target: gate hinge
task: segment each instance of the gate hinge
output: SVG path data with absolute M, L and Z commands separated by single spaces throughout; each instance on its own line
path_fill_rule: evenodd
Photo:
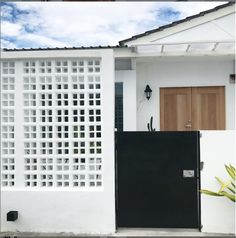
M 200 163 L 200 171 L 202 171 L 204 167 L 204 162 L 202 160 Z

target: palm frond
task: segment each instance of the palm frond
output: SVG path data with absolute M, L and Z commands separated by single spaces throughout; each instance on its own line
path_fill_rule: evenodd
M 201 192 L 201 193 L 212 196 L 223 196 L 234 202 L 235 202 L 235 167 L 231 165 L 225 165 L 225 168 L 227 172 L 231 179 L 225 182 L 221 179 L 219 177 L 215 177 L 219 184 L 220 184 L 220 188 L 218 192 L 216 192 L 204 189 L 199 191 Z

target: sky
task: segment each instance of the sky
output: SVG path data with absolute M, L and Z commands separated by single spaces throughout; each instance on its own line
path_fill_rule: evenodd
M 214 7 L 227 2 L 216 2 L 212 1 L 210 2 L 1 2 L 1 48 L 22 48 L 55 47 L 70 47 L 108 45 L 117 45 L 119 41 L 172 22 Z

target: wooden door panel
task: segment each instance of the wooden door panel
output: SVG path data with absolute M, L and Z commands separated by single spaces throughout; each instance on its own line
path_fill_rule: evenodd
M 218 86 L 214 87 L 210 86 L 211 87 L 203 87 L 181 88 L 160 88 L 160 131 L 178 131 L 201 130 L 225 130 L 225 86 Z
M 192 122 L 193 130 L 225 130 L 225 90 L 224 85 L 220 87 L 200 87 L 192 88 Z
M 189 122 L 190 124 L 191 120 L 191 88 L 161 88 L 160 91 L 161 116 L 161 130 L 166 131 L 185 131 L 192 130 L 190 129 L 192 128 L 184 126 Z

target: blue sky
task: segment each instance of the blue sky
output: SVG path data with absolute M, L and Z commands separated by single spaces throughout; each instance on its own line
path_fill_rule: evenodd
M 59 47 L 109 45 L 117 45 L 118 41 L 143 32 L 189 16 L 225 3 L 226 2 L 193 2 L 189 3 L 177 2 L 113 2 L 109 3 L 105 2 L 46 2 L 1 2 L 1 47 L 6 48 Z

